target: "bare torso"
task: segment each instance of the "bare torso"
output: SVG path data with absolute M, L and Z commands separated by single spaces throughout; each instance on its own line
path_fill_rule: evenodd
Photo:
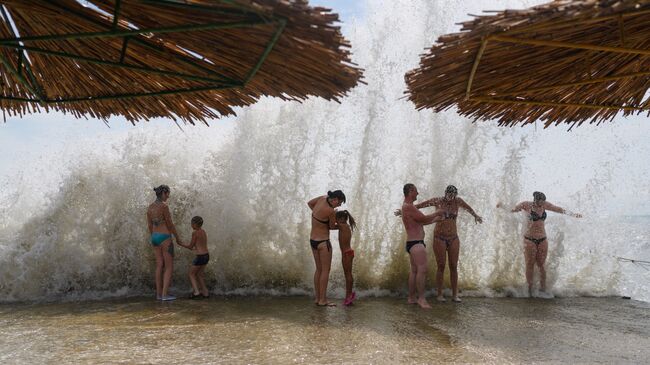
M 334 218 L 334 208 L 328 204 L 326 195 L 319 198 L 312 210 L 310 239 L 315 240 L 325 240 L 329 239 L 330 223 Z
M 414 212 L 417 210 L 413 204 L 411 203 L 404 202 L 401 209 L 402 213 L 401 215 L 402 219 L 407 235 L 407 241 L 424 240 L 425 233 L 424 231 L 423 224 L 416 222 L 413 216 Z
M 196 254 L 199 255 L 207 254 L 208 253 L 207 244 L 207 236 L 206 232 L 202 229 L 198 229 L 192 232 L 192 242 L 196 251 Z
M 442 221 L 436 223 L 434 229 L 434 236 L 438 235 L 447 236 L 452 236 L 457 235 L 457 230 L 456 219 L 458 215 L 459 207 L 455 197 L 453 200 L 446 200 L 442 198 L 435 199 L 436 212 L 443 212 L 445 215 L 445 219 Z
M 343 252 L 351 248 L 351 236 L 352 234 L 350 226 L 347 224 L 340 224 L 338 225 L 339 229 L 339 242 L 340 250 Z
M 545 221 L 541 219 L 535 221 L 530 219 L 532 211 L 536 215 L 541 217 L 545 212 L 545 206 L 537 206 L 531 202 L 524 202 L 523 206 L 523 210 L 527 215 L 527 226 L 525 236 L 538 239 L 539 238 L 546 237 L 545 226 Z

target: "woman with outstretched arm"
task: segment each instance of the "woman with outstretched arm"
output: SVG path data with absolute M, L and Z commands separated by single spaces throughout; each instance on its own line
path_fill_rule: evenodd
M 540 271 L 540 290 L 543 296 L 548 295 L 546 292 L 546 278 L 545 263 L 548 251 L 548 242 L 545 230 L 545 220 L 547 216 L 547 211 L 568 215 L 577 218 L 582 218 L 581 214 L 571 212 L 547 202 L 545 194 L 541 192 L 533 192 L 534 200 L 521 202 L 510 211 L 514 213 L 522 211 L 528 213 L 528 223 L 526 231 L 524 235 L 524 251 L 526 267 L 526 279 L 528 284 L 529 296 L 532 296 L 533 278 L 535 263 Z M 496 208 L 503 208 L 503 203 L 498 203 Z
M 474 218 L 476 223 L 482 223 L 482 219 L 464 200 L 457 196 L 458 192 L 457 187 L 450 185 L 446 188 L 444 197 L 435 197 L 414 206 L 419 209 L 431 206 L 435 207 L 437 212 L 443 212 L 445 220 L 436 223 L 434 230 L 433 247 L 437 265 L 436 281 L 437 291 L 437 300 L 442 302 L 446 301 L 443 295 L 443 280 L 447 257 L 449 262 L 450 278 L 452 290 L 452 301 L 457 302 L 461 302 L 458 293 L 458 275 L 457 266 L 459 257 L 460 245 L 460 240 L 457 233 L 456 219 L 461 208 L 471 214 Z

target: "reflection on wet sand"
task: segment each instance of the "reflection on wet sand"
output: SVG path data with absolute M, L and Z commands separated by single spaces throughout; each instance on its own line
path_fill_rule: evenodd
M 436 304 L 429 312 L 405 304 L 403 298 L 364 298 L 352 307 L 316 308 L 308 297 L 274 298 L 220 298 L 199 301 L 179 300 L 173 303 L 163 303 L 144 298 L 95 302 L 0 306 L 1 361 L 30 364 L 57 363 L 93 364 L 122 362 L 145 363 L 183 362 L 188 363 L 380 363 L 483 362 L 487 361 L 532 362 L 551 361 L 601 363 L 642 362 L 650 345 L 650 321 L 646 315 L 650 304 L 611 298 L 577 298 L 546 300 L 499 298 L 467 298 L 463 304 Z

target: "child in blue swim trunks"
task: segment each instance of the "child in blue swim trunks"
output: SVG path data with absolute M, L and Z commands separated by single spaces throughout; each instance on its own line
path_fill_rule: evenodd
M 203 221 L 201 216 L 196 216 L 191 219 L 191 226 L 193 230 L 191 242 L 187 245 L 179 243 L 183 247 L 196 251 L 196 256 L 192 262 L 189 272 L 189 276 L 193 291 L 189 298 L 192 299 L 209 298 L 209 292 L 205 284 L 204 277 L 205 268 L 209 260 L 209 255 L 207 247 L 207 233 L 202 229 Z

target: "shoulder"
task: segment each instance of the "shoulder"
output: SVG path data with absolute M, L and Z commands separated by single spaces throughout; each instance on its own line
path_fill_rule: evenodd
M 417 209 L 415 207 L 413 204 L 406 204 L 406 203 L 402 205 L 402 211 L 405 212 L 411 212 Z

